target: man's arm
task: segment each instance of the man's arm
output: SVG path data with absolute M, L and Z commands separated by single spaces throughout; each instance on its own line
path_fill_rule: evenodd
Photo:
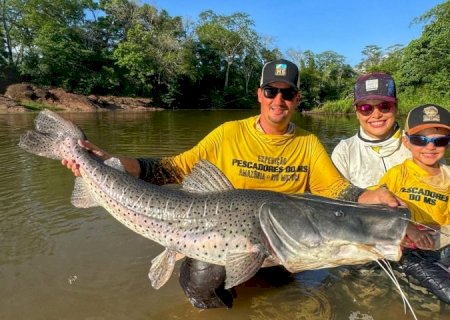
M 386 188 L 380 188 L 373 190 L 369 190 L 360 188 L 351 184 L 347 188 L 342 191 L 338 197 L 338 199 L 355 202 L 369 204 L 384 204 L 390 207 L 397 207 L 401 204 L 399 200 L 395 195 Z
M 223 126 L 220 126 L 210 133 L 195 146 L 189 150 L 173 157 L 155 158 L 135 158 L 113 155 L 120 160 L 124 168 L 129 174 L 151 183 L 159 185 L 175 183 L 181 183 L 185 175 L 189 174 L 196 163 L 202 159 L 206 159 L 215 164 L 217 157 L 218 149 L 221 145 L 222 137 L 224 131 Z M 80 146 L 99 158 L 104 161 L 112 157 L 109 153 L 86 140 L 79 140 Z M 75 176 L 80 176 L 79 166 L 73 159 L 63 159 L 62 164 L 73 171 Z
M 366 190 L 360 194 L 357 200 L 359 203 L 374 204 L 385 204 L 391 207 L 397 207 L 402 204 L 399 199 L 391 192 L 386 188 L 382 187 L 374 190 Z
M 399 200 L 386 188 L 379 188 L 375 190 L 371 190 L 363 189 L 353 185 L 341 175 L 332 162 L 321 142 L 317 140 L 317 144 L 314 149 L 314 152 L 312 156 L 310 178 L 310 186 L 311 192 L 330 197 L 348 201 L 370 204 L 385 204 L 391 207 L 395 207 L 399 206 Z
M 79 145 L 97 157 L 101 160 L 105 161 L 112 157 L 112 155 L 88 141 L 86 140 L 78 140 Z M 119 159 L 123 166 L 126 171 L 130 174 L 136 177 L 140 176 L 140 168 L 138 160 L 133 158 L 121 156 L 114 156 Z M 75 176 L 80 176 L 79 165 L 72 159 L 63 159 L 61 162 L 62 164 L 72 171 Z
M 174 183 L 180 183 L 182 180 L 182 175 L 173 164 L 170 157 L 161 159 L 157 158 L 145 158 L 139 159 L 122 156 L 113 156 L 118 159 L 119 159 L 126 172 L 133 176 L 138 177 L 148 182 L 159 185 Z M 104 161 L 112 157 L 109 153 L 86 140 L 79 140 L 79 145 L 95 156 Z M 73 159 L 63 159 L 62 164 L 71 170 L 75 176 L 80 176 L 79 166 Z

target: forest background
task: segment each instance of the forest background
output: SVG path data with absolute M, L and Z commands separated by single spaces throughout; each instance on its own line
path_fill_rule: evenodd
M 284 57 L 296 63 L 300 69 L 301 109 L 323 112 L 352 112 L 352 94 L 354 81 L 360 73 L 372 71 L 390 72 L 396 81 L 401 113 L 421 103 L 435 103 L 450 107 L 450 0 L 436 6 L 412 22 L 425 24 L 421 36 L 405 46 L 394 44 L 385 50 L 376 45 L 368 45 L 362 50 L 363 60 L 353 67 L 345 63 L 345 57 L 331 50 L 318 53 L 291 49 L 283 54 L 255 31 L 254 23 L 248 14 L 240 12 L 229 15 L 220 15 L 210 11 L 201 12 L 196 21 L 185 21 L 179 16 L 171 17 L 166 10 L 159 10 L 150 5 L 127 0 L 1 0 L 0 51 L 0 89 L 14 82 L 29 82 L 38 86 L 62 88 L 66 91 L 86 95 L 94 94 L 150 98 L 154 106 L 173 109 L 206 108 L 257 108 L 255 94 L 263 64 L 270 60 Z

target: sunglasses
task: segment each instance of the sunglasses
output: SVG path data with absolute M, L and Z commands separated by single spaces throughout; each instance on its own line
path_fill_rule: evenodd
M 372 114 L 374 112 L 375 108 L 379 110 L 382 113 L 389 113 L 397 105 L 393 102 L 388 102 L 384 101 L 376 105 L 369 104 L 365 104 L 357 105 L 356 108 L 358 112 L 364 116 L 368 116 Z
M 283 99 L 286 100 L 293 100 L 296 96 L 298 92 L 298 91 L 292 88 L 278 88 L 267 86 L 262 88 L 264 96 L 269 99 L 273 99 L 278 95 L 276 94 L 281 93 Z
M 445 147 L 449 145 L 450 140 L 450 136 L 446 136 L 429 138 L 425 136 L 419 135 L 407 135 L 409 141 L 412 145 L 425 147 L 424 146 L 428 145 L 429 142 L 433 143 L 435 147 Z

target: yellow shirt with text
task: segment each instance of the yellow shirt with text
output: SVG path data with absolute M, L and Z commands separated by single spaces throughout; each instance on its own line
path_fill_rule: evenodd
M 257 117 L 251 117 L 246 119 L 224 123 L 209 134 L 193 148 L 173 158 L 174 165 L 180 169 L 184 175 L 188 174 L 195 163 L 201 159 L 205 159 L 216 165 L 232 183 L 235 188 L 242 189 L 257 189 L 272 190 L 287 193 L 302 193 L 307 192 L 333 198 L 337 198 L 350 184 L 336 169 L 323 146 L 315 135 L 297 127 L 292 134 L 278 135 L 269 135 L 259 131 L 256 128 Z
M 405 202 L 410 210 L 412 220 L 425 224 L 436 224 L 443 225 L 450 224 L 449 201 L 449 195 L 450 189 L 448 182 L 440 184 L 448 187 L 434 187 L 424 181 L 430 176 L 426 171 L 409 159 L 400 164 L 390 169 L 383 177 L 380 181 L 378 185 L 386 185 L 388 189 Z

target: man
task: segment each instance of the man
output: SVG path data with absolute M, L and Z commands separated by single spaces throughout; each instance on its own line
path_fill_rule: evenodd
M 215 129 L 210 133 L 193 148 L 177 156 L 158 159 L 135 159 L 124 157 L 118 157 L 127 171 L 134 176 L 155 184 L 180 183 L 198 161 L 202 159 L 208 160 L 217 166 L 227 177 L 235 188 L 262 189 L 288 193 L 301 193 L 308 192 L 334 198 L 365 203 L 383 203 L 393 207 L 398 205 L 396 198 L 384 188 L 370 191 L 353 186 L 337 171 L 323 146 L 315 135 L 296 127 L 290 120 L 300 101 L 300 95 L 298 91 L 298 67 L 291 62 L 282 59 L 266 63 L 263 68 L 260 84 L 257 94 L 260 105 L 260 115 L 241 120 L 228 122 Z M 223 266 L 218 266 L 187 258 L 183 263 L 180 270 L 180 283 L 190 302 L 198 308 L 231 307 L 233 298 L 230 292 L 224 289 L 225 270 Z M 86 141 L 81 141 L 80 144 L 102 159 L 108 159 L 110 155 Z M 79 175 L 77 164 L 69 158 L 61 162 L 72 170 L 75 175 Z
M 374 72 L 361 75 L 355 82 L 354 91 L 354 104 L 356 115 L 360 125 L 358 133 L 347 139 L 340 141 L 333 151 L 331 157 L 335 165 L 343 176 L 356 186 L 363 188 L 375 186 L 388 169 L 402 162 L 412 154 L 402 143 L 402 131 L 396 120 L 398 110 L 395 83 L 392 77 L 386 73 Z

